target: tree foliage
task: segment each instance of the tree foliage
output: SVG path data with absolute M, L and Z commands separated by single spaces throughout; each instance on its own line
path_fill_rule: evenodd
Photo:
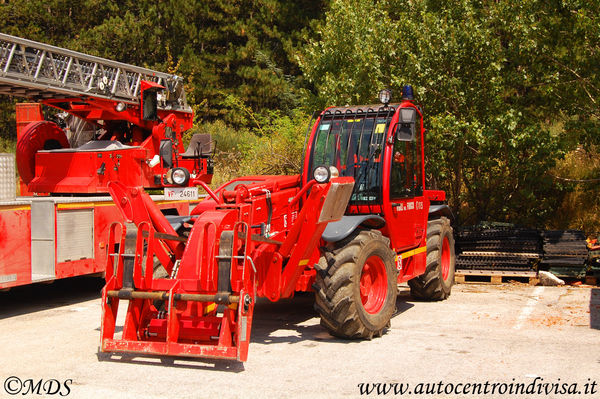
M 0 0 L 0 31 L 125 62 L 180 74 L 188 80 L 188 99 L 196 111 L 196 129 L 211 131 L 220 141 L 219 163 L 223 179 L 242 173 L 292 173 L 300 161 L 306 111 L 336 105 L 373 103 L 378 90 L 390 86 L 398 95 L 403 84 L 412 84 L 426 113 L 427 175 L 430 187 L 445 189 L 462 223 L 491 219 L 525 224 L 554 226 L 557 211 L 574 221 L 569 227 L 590 226 L 592 221 L 574 210 L 576 202 L 599 197 L 594 184 L 578 184 L 564 179 L 596 179 L 600 170 L 591 160 L 600 148 L 600 79 L 596 68 L 600 61 L 600 0 L 525 0 L 517 2 L 481 0 L 459 0 L 451 2 L 436 0 L 308 0 L 297 2 L 278 0 L 254 0 L 212 1 L 186 0 L 153 2 L 146 0 Z M 9 116 L 13 99 L 0 101 L 0 130 L 13 130 L 14 120 Z M 273 163 L 273 153 L 282 159 Z
M 309 0 L 301 2 L 287 2 L 279 0 L 250 0 L 216 1 L 185 0 L 169 1 L 127 0 L 123 1 L 75 0 L 14 0 L 0 6 L 0 31 L 7 33 L 137 65 L 175 72 L 186 77 L 189 83 L 190 101 L 194 104 L 198 120 L 223 119 L 238 126 L 250 123 L 244 115 L 234 110 L 226 100 L 229 95 L 234 95 L 255 112 L 267 109 L 291 110 L 300 104 L 292 78 L 299 73 L 287 50 L 293 48 L 301 39 L 301 32 L 319 14 L 323 0 Z
M 317 28 L 316 37 L 298 59 L 304 74 L 315 89 L 311 102 L 322 104 L 331 99 L 338 103 L 372 101 L 374 93 L 389 84 L 398 94 L 403 84 L 413 84 L 428 116 L 427 167 L 430 183 L 448 191 L 454 208 L 465 222 L 493 219 L 535 225 L 547 221 L 560 203 L 565 188 L 548 174 L 559 159 L 585 136 L 597 130 L 597 76 L 593 62 L 598 56 L 598 2 L 550 1 L 499 2 L 463 0 L 448 2 L 429 0 L 360 0 L 360 10 L 370 10 L 366 13 L 351 12 L 354 1 L 336 0 L 331 6 L 325 23 Z M 332 76 L 342 77 L 344 82 L 362 82 L 353 84 L 332 83 Z

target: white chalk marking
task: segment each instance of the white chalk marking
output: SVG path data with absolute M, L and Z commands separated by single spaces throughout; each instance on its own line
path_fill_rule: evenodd
M 517 319 L 514 329 L 518 330 L 522 328 L 523 324 L 531 314 L 533 311 L 535 306 L 539 301 L 539 297 L 544 290 L 544 286 L 539 286 L 534 289 L 533 293 L 533 297 L 531 297 L 521 311 Z

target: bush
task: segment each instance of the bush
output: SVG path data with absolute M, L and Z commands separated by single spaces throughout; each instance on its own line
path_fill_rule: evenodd
M 0 153 L 15 153 L 16 151 L 16 138 L 1 137 L 0 135 Z
M 547 227 L 557 229 L 580 229 L 589 233 L 600 231 L 600 182 L 598 178 L 600 170 L 600 147 L 591 145 L 588 149 L 581 146 L 567 154 L 564 160 L 560 161 L 552 173 L 555 179 L 569 190 L 565 196 L 560 206 L 553 217 L 548 220 Z
M 289 115 L 283 115 L 279 112 L 272 112 L 261 118 L 261 124 L 253 131 L 257 137 L 256 142 L 251 145 L 244 159 L 244 166 L 255 174 L 287 175 L 300 173 L 303 159 L 303 146 L 309 117 L 301 111 L 295 110 Z
M 186 148 L 194 133 L 210 133 L 216 145 L 214 160 L 215 171 L 212 186 L 217 187 L 237 177 L 248 175 L 259 175 L 272 174 L 276 175 L 300 173 L 303 156 L 303 145 L 309 117 L 301 111 L 296 110 L 285 116 L 280 112 L 271 112 L 261 116 L 253 115 L 256 127 L 252 130 L 244 128 L 237 129 L 227 125 L 222 121 L 207 122 L 196 126 L 185 133 L 183 139 Z

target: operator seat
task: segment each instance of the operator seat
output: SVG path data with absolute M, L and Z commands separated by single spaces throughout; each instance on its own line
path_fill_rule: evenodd
M 188 147 L 185 152 L 180 155 L 184 158 L 193 158 L 201 156 L 204 157 L 209 156 L 212 152 L 214 148 L 214 142 L 212 138 L 211 134 L 206 134 L 198 133 L 193 135 Z

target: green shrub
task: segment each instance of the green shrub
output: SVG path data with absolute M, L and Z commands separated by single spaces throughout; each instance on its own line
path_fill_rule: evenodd
M 245 169 L 257 174 L 287 175 L 300 173 L 303 159 L 303 147 L 308 120 L 308 116 L 301 111 L 295 110 L 289 115 L 283 115 L 279 112 L 272 112 L 261 118 L 261 125 L 254 130 L 259 139 L 250 147 L 244 158 Z
M 14 138 L 4 137 L 0 136 L 0 152 L 3 153 L 15 153 L 16 151 L 16 138 Z
M 280 112 L 270 112 L 260 116 L 253 114 L 252 118 L 256 127 L 251 130 L 244 128 L 233 128 L 222 121 L 206 122 L 195 126 L 184 134 L 183 140 L 186 148 L 194 133 L 210 133 L 216 145 L 214 160 L 214 173 L 212 186 L 217 187 L 234 178 L 246 175 L 259 175 L 272 174 L 276 175 L 300 173 L 301 169 L 303 146 L 309 117 L 301 111 L 297 110 L 285 115 Z
M 580 229 L 589 233 L 600 232 L 600 182 L 598 178 L 600 170 L 600 147 L 592 145 L 587 148 L 581 146 L 567 154 L 563 160 L 559 162 L 552 172 L 553 177 L 568 190 L 554 216 L 548 220 L 547 227 L 558 229 Z

